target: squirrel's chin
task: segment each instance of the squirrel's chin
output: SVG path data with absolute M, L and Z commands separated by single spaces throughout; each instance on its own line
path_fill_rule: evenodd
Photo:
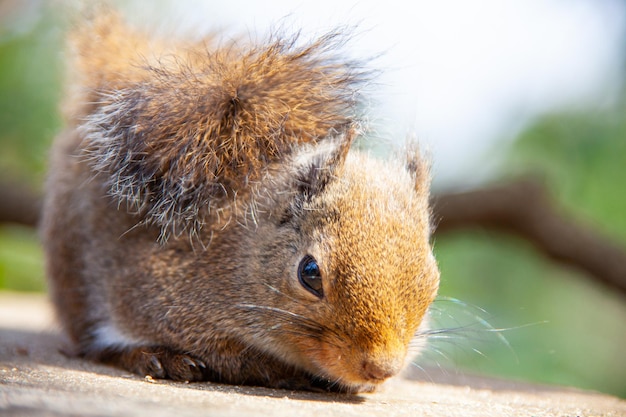
M 359 383 L 351 385 L 353 387 L 361 393 L 371 393 L 376 391 L 390 379 L 386 379 L 381 381 L 371 382 Z
M 340 378 L 334 378 L 318 376 L 313 378 L 313 386 L 324 391 L 328 391 L 347 394 L 371 393 L 376 391 L 381 386 L 384 381 L 376 383 L 350 382 Z
M 337 385 L 341 387 L 343 392 L 352 394 L 365 393 L 372 393 L 380 389 L 381 385 L 382 386 L 393 377 L 384 380 L 370 381 L 353 381 L 351 382 L 344 379 L 338 381 Z
M 343 387 L 344 392 L 351 394 L 368 393 L 372 393 L 376 391 L 381 384 L 381 383 L 377 384 L 344 384 Z

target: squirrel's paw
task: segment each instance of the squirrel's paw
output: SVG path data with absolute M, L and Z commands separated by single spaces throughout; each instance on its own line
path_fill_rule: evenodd
M 95 359 L 105 363 L 116 365 L 142 376 L 148 376 L 159 379 L 171 379 L 177 381 L 186 381 L 190 382 L 207 380 L 207 368 L 204 362 L 199 359 L 189 355 L 180 353 L 169 348 L 161 346 L 139 346 L 137 347 L 127 348 L 120 350 L 113 350 L 109 349 L 105 352 L 101 352 L 94 355 L 88 355 Z
M 188 355 L 175 352 L 163 347 L 157 348 L 141 349 L 135 362 L 135 372 L 141 375 L 148 375 L 157 378 L 163 379 L 167 378 L 177 381 L 201 381 L 205 379 L 206 365 L 200 360 Z

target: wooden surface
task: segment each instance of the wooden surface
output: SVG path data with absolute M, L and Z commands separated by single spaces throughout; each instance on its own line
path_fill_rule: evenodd
M 70 415 L 93 416 L 198 416 L 202 415 L 223 416 L 361 416 L 626 416 L 626 401 L 611 396 L 565 388 L 535 386 L 488 379 L 429 374 L 436 383 L 398 378 L 387 383 L 379 392 L 355 396 L 332 395 L 202 383 L 185 384 L 145 379 L 117 369 L 63 356 L 58 350 L 63 344 L 52 318 L 51 309 L 44 296 L 0 293 L 0 415 L 21 416 L 53 416 Z

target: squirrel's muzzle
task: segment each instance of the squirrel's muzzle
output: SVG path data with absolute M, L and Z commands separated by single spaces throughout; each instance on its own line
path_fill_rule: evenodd
M 379 360 L 366 359 L 362 361 L 361 371 L 363 378 L 374 383 L 379 383 L 399 373 L 403 365 L 403 358 L 389 358 L 391 359 Z

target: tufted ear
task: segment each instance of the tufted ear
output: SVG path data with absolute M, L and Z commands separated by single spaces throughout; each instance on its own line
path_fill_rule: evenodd
M 407 147 L 406 156 L 406 169 L 412 176 L 414 180 L 414 187 L 416 192 L 421 196 L 428 197 L 431 179 L 430 172 L 430 163 L 424 156 L 422 152 L 417 145 L 413 143 Z
M 343 133 L 333 138 L 314 146 L 308 146 L 297 152 L 293 161 L 293 168 L 297 197 L 309 200 L 323 191 L 327 184 L 340 175 L 342 169 L 349 150 L 357 132 L 356 127 L 350 127 Z

